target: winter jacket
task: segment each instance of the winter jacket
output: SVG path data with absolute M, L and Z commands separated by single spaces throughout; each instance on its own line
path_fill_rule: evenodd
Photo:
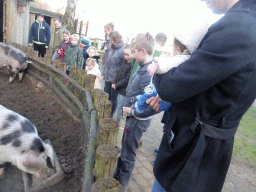
M 120 42 L 116 44 L 112 44 L 111 46 L 111 50 L 109 50 L 106 60 L 106 64 L 104 66 L 102 73 L 104 76 L 105 81 L 109 82 L 113 82 L 114 79 L 116 75 L 116 71 L 120 69 L 121 63 L 123 62 L 124 58 L 124 44 L 122 40 L 121 42 Z
M 139 68 L 139 64 L 135 58 L 133 58 L 131 62 L 131 71 L 128 83 L 128 84 L 127 88 L 129 86 L 132 79 L 134 75 Z
M 50 27 L 46 22 L 44 19 L 42 23 L 37 22 L 39 21 L 37 19 L 32 25 L 30 30 L 29 37 L 29 44 L 33 44 L 31 43 L 33 42 L 37 44 L 45 44 L 46 47 L 49 47 L 50 42 L 51 38 L 51 34 Z
M 53 49 L 56 50 L 58 49 L 59 44 L 63 39 L 63 31 L 66 30 L 65 26 L 61 26 L 60 28 L 55 29 L 54 39 L 53 44 Z
M 83 57 L 83 52 L 79 45 L 72 45 L 72 44 L 66 49 L 65 58 L 64 60 L 67 65 L 67 71 L 71 70 L 70 69 L 70 66 L 76 66 L 74 67 L 80 68 L 82 67 Z
M 71 41 L 70 40 L 66 43 L 63 41 L 60 42 L 58 48 L 59 49 L 63 49 L 64 55 L 64 57 L 60 58 L 62 57 L 58 56 L 58 59 L 63 62 L 64 62 L 65 52 L 66 54 L 66 49 L 71 45 Z
M 131 69 L 131 63 L 126 61 L 125 59 L 124 59 L 122 64 L 121 65 L 120 69 L 116 72 L 116 75 L 114 80 L 113 81 L 113 85 L 114 83 L 116 87 L 116 91 L 117 93 L 125 96 L 126 92 L 126 90 L 128 83 L 130 75 Z
M 101 83 L 98 77 L 100 74 L 101 76 L 100 68 L 99 70 L 99 65 L 97 64 L 95 64 L 94 68 L 92 70 L 88 70 L 87 66 L 86 65 L 87 73 L 87 74 L 91 74 L 96 76 L 95 82 L 94 89 L 101 89 Z
M 154 166 L 154 174 L 157 180 L 166 191 L 206 192 L 221 192 L 229 166 L 232 154 L 234 137 L 240 121 L 243 116 L 255 100 L 256 94 L 256 5 L 254 0 L 240 0 L 218 21 L 211 26 L 199 46 L 192 54 L 190 58 L 175 68 L 170 69 L 167 73 L 160 75 L 154 75 L 154 83 L 160 98 L 173 103 L 169 110 L 169 116 L 168 120 L 165 124 L 165 130 Z M 174 134 L 174 138 L 170 144 L 170 136 L 172 130 Z
M 137 101 L 136 96 L 145 94 L 144 93 L 144 88 L 151 83 L 151 78 L 147 72 L 147 66 L 153 62 L 151 61 L 150 63 L 144 64 L 140 63 L 140 67 L 134 75 L 129 86 L 127 88 L 126 92 L 126 96 L 124 106 L 127 107 L 132 107 L 132 115 L 137 119 L 141 120 L 145 120 L 150 119 L 152 115 L 159 113 L 157 112 L 156 112 L 150 107 L 145 110 L 141 113 L 137 112 L 134 105 L 136 101 Z

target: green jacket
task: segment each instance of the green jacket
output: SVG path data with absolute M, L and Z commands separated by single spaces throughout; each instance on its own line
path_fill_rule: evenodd
M 66 50 L 64 60 L 67 65 L 67 71 L 71 70 L 70 69 L 70 66 L 74 66 L 78 68 L 81 68 L 82 67 L 83 57 L 83 51 L 80 47 L 79 45 L 70 45 Z
M 128 83 L 127 87 L 128 87 L 130 83 L 132 78 L 137 70 L 138 70 L 139 66 L 139 64 L 135 58 L 134 57 L 131 61 L 131 71 Z
M 61 28 L 55 29 L 54 39 L 53 46 L 54 51 L 55 50 L 57 50 L 60 42 L 63 40 L 63 31 L 66 30 L 66 27 L 64 26 L 59 27 Z

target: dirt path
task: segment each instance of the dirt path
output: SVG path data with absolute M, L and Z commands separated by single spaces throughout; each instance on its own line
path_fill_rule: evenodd
M 85 150 L 83 146 L 85 140 L 81 133 L 82 124 L 76 121 L 68 114 L 64 110 L 58 103 L 51 94 L 44 90 L 38 88 L 34 85 L 32 83 L 26 75 L 22 83 L 18 83 L 16 78 L 12 84 L 7 84 L 9 76 L 2 74 L 0 71 L 0 104 L 22 115 L 30 120 L 36 126 L 40 137 L 44 140 L 49 138 L 59 159 L 62 169 L 65 174 L 65 179 L 60 183 L 44 191 L 54 191 L 58 192 L 71 191 L 73 192 L 80 191 L 80 187 L 82 183 L 83 167 L 85 160 Z M 23 191 L 23 188 L 21 178 L 21 172 L 12 166 L 7 168 L 4 178 L 0 180 L 0 191 L 11 192 L 15 191 L 16 192 Z

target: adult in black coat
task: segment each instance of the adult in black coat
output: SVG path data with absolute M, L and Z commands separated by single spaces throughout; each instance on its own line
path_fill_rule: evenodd
M 197 49 L 188 60 L 164 74 L 154 76 L 154 83 L 160 98 L 168 102 L 172 102 L 172 106 L 169 110 L 168 120 L 165 124 L 166 130 L 163 136 L 153 170 L 156 179 L 166 191 L 197 192 L 220 192 L 223 186 L 230 162 L 233 148 L 234 137 L 240 121 L 242 117 L 253 103 L 256 97 L 256 0 L 205 0 L 210 7 L 216 12 L 228 11 L 224 17 L 211 26 Z M 158 100 L 155 98 L 146 101 L 151 102 L 152 107 L 157 110 L 158 106 Z M 170 144 L 171 129 L 174 134 L 174 138 Z

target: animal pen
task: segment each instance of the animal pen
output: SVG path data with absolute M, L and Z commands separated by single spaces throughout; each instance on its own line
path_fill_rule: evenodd
M 96 76 L 92 75 L 87 75 L 84 70 L 73 67 L 70 72 L 70 76 L 66 76 L 66 64 L 58 61 L 51 62 L 51 55 L 46 54 L 44 58 L 38 58 L 38 52 L 28 47 L 13 43 L 12 45 L 26 53 L 33 63 L 29 65 L 23 81 L 19 85 L 15 79 L 12 84 L 8 84 L 4 81 L 9 77 L 0 71 L 0 79 L 3 83 L 0 94 L 0 101 L 9 106 L 8 107 L 17 112 L 21 113 L 35 124 L 42 139 L 50 139 L 52 145 L 56 153 L 62 169 L 64 173 L 64 177 L 62 181 L 52 181 L 47 183 L 41 188 L 36 185 L 30 191 L 87 191 L 103 191 L 108 190 L 123 191 L 122 187 L 119 182 L 112 178 L 116 163 L 118 153 L 115 147 L 116 137 L 119 128 L 117 122 L 111 119 L 110 116 L 112 105 L 108 98 L 108 94 L 98 89 L 93 89 Z M 0 184 L 0 189 L 4 187 L 4 183 L 11 177 L 15 178 L 15 183 L 12 182 L 13 188 L 15 184 L 21 186 L 22 182 L 18 181 L 20 176 L 19 171 L 13 171 L 11 167 L 8 174 L 8 168 L 6 178 Z M 68 78 L 68 85 L 64 84 Z

